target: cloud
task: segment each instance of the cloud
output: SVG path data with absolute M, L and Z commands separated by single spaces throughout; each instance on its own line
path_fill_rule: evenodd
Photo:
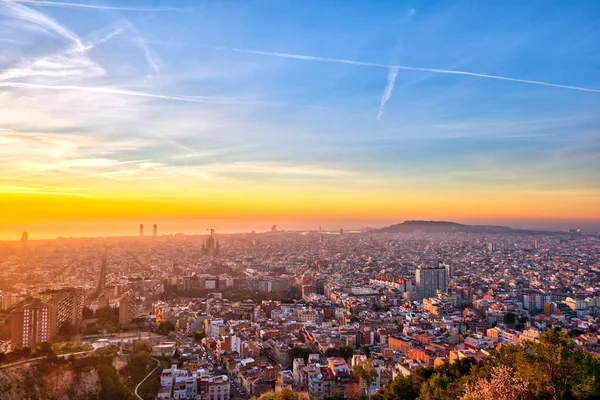
M 76 91 L 92 93 L 101 93 L 140 97 L 166 100 L 170 100 L 194 103 L 209 104 L 222 104 L 227 105 L 236 104 L 235 100 L 225 100 L 221 98 L 215 98 L 207 96 L 175 96 L 127 90 L 112 87 L 90 86 L 68 85 L 54 85 L 30 83 L 18 82 L 12 82 L 0 82 L 0 87 L 7 87 L 27 89 L 37 89 L 63 91 Z
M 394 88 L 396 77 L 398 72 L 398 68 L 392 67 L 388 73 L 388 82 L 382 97 L 377 119 L 380 120 L 383 114 L 384 108 L 387 102 L 391 97 L 392 92 Z
M 192 9 L 188 8 L 160 7 L 159 8 L 131 7 L 124 7 L 100 5 L 85 4 L 68 2 L 59 2 L 39 0 L 17 0 L 18 2 L 23 3 L 30 4 L 35 6 L 50 7 L 75 8 L 79 8 L 99 10 L 128 11 L 137 11 L 142 12 L 146 11 L 151 12 L 184 11 L 188 11 Z
M 304 55 L 275 52 L 260 51 L 240 48 L 231 48 L 207 45 L 204 47 L 212 48 L 216 50 L 222 50 L 239 52 L 243 53 L 294 59 L 313 61 L 328 62 L 380 68 L 395 68 L 401 70 L 422 71 L 443 74 L 461 75 L 522 83 L 588 92 L 600 93 L 600 89 L 597 89 L 559 84 L 541 81 L 521 79 L 494 75 L 484 74 L 466 71 L 416 67 L 401 65 L 394 65 L 350 60 Z
M 83 48 L 83 44 L 78 36 L 67 28 L 48 16 L 35 10 L 13 1 L 0 1 L 0 14 L 26 21 L 36 25 L 46 30 L 51 31 L 72 42 L 79 48 Z

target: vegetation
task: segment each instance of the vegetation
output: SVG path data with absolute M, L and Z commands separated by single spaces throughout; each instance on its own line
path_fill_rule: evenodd
M 299 358 L 303 358 L 306 364 L 307 361 L 308 363 L 308 359 L 310 355 L 310 354 L 317 353 L 319 352 L 317 351 L 309 348 L 299 347 L 293 347 L 292 350 L 292 358 L 294 359 Z
M 171 332 L 175 331 L 175 326 L 172 321 L 166 320 L 168 321 L 161 322 L 158 327 L 157 329 L 157 333 L 163 335 L 167 335 Z
M 369 346 L 362 346 L 359 351 L 360 354 L 363 355 L 367 356 L 368 359 L 371 355 L 371 351 Z
M 367 359 L 364 363 L 355 367 L 354 372 L 355 377 L 359 379 L 359 381 L 364 382 L 365 392 L 368 393 L 369 388 L 373 382 L 377 377 L 377 370 L 373 366 L 371 359 Z
M 44 357 L 55 358 L 55 353 L 51 345 L 47 342 L 43 342 L 36 345 L 32 348 L 26 347 L 13 349 L 10 353 L 0 353 L 0 364 L 9 363 L 25 360 L 33 358 Z
M 335 348 L 328 348 L 325 352 L 325 356 L 328 357 L 341 357 L 347 360 L 349 360 L 354 354 L 354 348 L 351 346 L 341 346 L 343 347 Z
M 70 342 L 63 343 L 56 343 L 52 345 L 52 351 L 58 355 L 62 354 L 75 353 L 93 350 L 93 346 L 89 344 L 85 344 Z
M 372 396 L 372 400 L 390 400 L 394 399 L 417 400 L 447 400 L 460 398 L 467 400 L 494 399 L 498 400 L 569 399 L 581 399 L 600 398 L 600 362 L 594 357 L 575 348 L 572 340 L 562 333 L 549 330 L 542 335 L 539 342 L 527 342 L 520 346 L 506 346 L 495 352 L 483 363 L 476 365 L 467 360 L 462 360 L 436 368 L 420 368 L 407 377 L 399 377 Z
M 196 331 L 194 337 L 196 342 L 201 342 L 206 336 L 205 332 L 201 330 L 197 330 L 199 331 Z
M 294 392 L 288 388 L 284 388 L 279 392 L 275 392 L 271 391 L 263 394 L 259 397 L 254 397 L 250 400 L 305 400 L 300 394 Z

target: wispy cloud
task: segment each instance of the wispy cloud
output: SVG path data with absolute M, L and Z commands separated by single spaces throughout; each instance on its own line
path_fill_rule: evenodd
M 183 11 L 188 11 L 192 9 L 188 8 L 162 7 L 155 8 L 151 7 L 123 7 L 103 5 L 97 5 L 66 2 L 61 2 L 38 0 L 17 0 L 18 2 L 23 3 L 31 4 L 36 6 L 49 7 L 78 8 L 101 10 L 126 11 L 151 12 Z
M 391 97 L 392 92 L 394 88 L 396 77 L 398 72 L 398 68 L 393 67 L 388 71 L 387 85 L 383 94 L 377 118 L 379 121 L 383 115 L 384 108 L 386 103 Z
M 0 87 L 7 87 L 27 89 L 40 89 L 62 91 L 78 91 L 92 93 L 101 93 L 140 97 L 196 103 L 209 104 L 237 104 L 232 100 L 225 100 L 221 98 L 213 98 L 209 96 L 174 96 L 155 93 L 151 93 L 121 89 L 112 87 L 90 86 L 68 85 L 54 85 L 30 83 L 18 82 L 0 82 Z
M 234 48 L 206 45 L 207 47 L 219 50 L 233 51 L 243 53 L 294 59 L 313 61 L 328 62 L 380 68 L 395 68 L 399 70 L 406 70 L 430 72 L 444 74 L 461 75 L 522 83 L 538 85 L 558 88 L 582 91 L 600 93 L 600 89 L 596 89 L 576 86 L 564 85 L 541 81 L 521 79 L 494 75 L 484 74 L 466 71 L 431 68 L 416 67 L 401 65 L 393 65 L 380 63 L 366 62 L 343 59 L 331 58 L 287 53 L 260 51 L 248 49 Z
M 0 0 L 0 14 L 26 21 L 32 23 L 45 29 L 56 33 L 66 39 L 72 42 L 79 48 L 83 47 L 83 44 L 78 36 L 67 28 L 48 16 L 33 9 L 23 5 L 19 2 L 4 0 Z

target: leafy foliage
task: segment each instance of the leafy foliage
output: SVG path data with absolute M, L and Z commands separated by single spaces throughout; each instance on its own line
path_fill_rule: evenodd
M 341 346 L 343 347 L 335 348 L 328 348 L 325 352 L 325 356 L 328 357 L 341 357 L 347 360 L 351 358 L 354 354 L 354 348 L 351 346 Z
M 303 358 L 306 364 L 307 361 L 308 363 L 308 359 L 310 355 L 316 352 L 315 350 L 309 348 L 297 347 L 293 347 L 292 350 L 292 358 L 294 359 L 299 358 Z
M 253 396 L 252 400 L 303 400 L 303 397 L 288 388 L 283 388 L 280 392 L 276 392 L 272 391 L 264 393 L 258 398 L 254 397 Z
M 407 377 L 398 377 L 372 396 L 372 400 L 390 400 L 394 399 L 419 400 L 447 400 L 461 398 L 465 400 L 494 399 L 500 400 L 567 399 L 581 399 L 600 398 L 600 361 L 594 357 L 575 348 L 572 340 L 562 333 L 547 329 L 538 342 L 529 341 L 520 346 L 504 346 L 479 365 L 465 359 L 436 368 L 419 368 Z

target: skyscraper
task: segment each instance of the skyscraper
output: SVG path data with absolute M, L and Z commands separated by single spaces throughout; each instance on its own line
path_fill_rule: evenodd
M 15 348 L 22 347 L 30 347 L 38 343 L 51 340 L 52 334 L 51 310 L 49 305 L 42 303 L 40 299 L 25 305 L 21 308 L 16 310 L 11 313 L 11 338 L 12 344 Z
M 495 242 L 490 242 L 492 243 L 488 243 L 488 251 L 491 252 L 496 252 L 497 250 L 497 246 Z
M 22 234 L 21 241 L 21 253 L 23 254 L 27 254 L 29 253 L 28 240 L 28 234 L 27 232 L 23 232 Z
M 100 295 L 104 289 L 106 282 L 106 266 L 107 268 L 106 250 L 103 255 L 100 271 L 100 275 L 97 288 L 96 291 L 96 295 L 100 297 Z
M 132 292 L 128 291 L 120 298 L 119 303 L 119 325 L 127 325 L 135 317 L 134 312 L 135 314 L 135 309 L 134 305 Z
M 157 224 L 154 224 L 153 227 L 153 237 L 157 237 L 158 229 L 158 228 Z
M 140 224 L 139 229 L 139 237 L 143 237 L 144 233 L 144 228 L 143 224 Z
M 435 297 L 439 289 L 442 292 L 447 292 L 448 286 L 447 270 L 444 266 L 434 267 L 429 267 L 420 265 L 415 271 L 417 292 L 421 298 L 426 298 Z

